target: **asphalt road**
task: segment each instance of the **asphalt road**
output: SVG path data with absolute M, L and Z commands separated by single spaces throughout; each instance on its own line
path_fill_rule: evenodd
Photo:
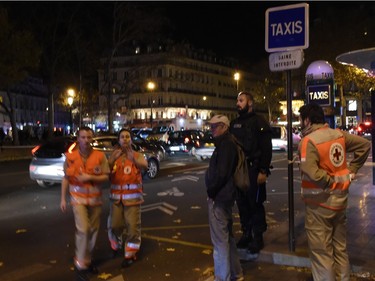
M 163 163 L 160 175 L 155 180 L 144 180 L 145 202 L 142 207 L 142 249 L 138 256 L 138 261 L 129 268 L 121 269 L 121 256 L 113 258 L 107 237 L 106 222 L 108 211 L 108 185 L 104 189 L 105 204 L 103 209 L 101 229 L 98 239 L 95 255 L 101 274 L 97 276 L 92 276 L 92 280 L 132 281 L 141 280 L 177 280 L 181 281 L 206 280 L 213 270 L 212 249 L 207 221 L 206 196 L 204 182 L 204 172 L 208 163 L 198 161 L 192 157 L 178 155 Z M 33 280 L 37 281 L 66 280 L 74 280 L 72 258 L 74 254 L 74 227 L 72 210 L 65 214 L 59 210 L 60 191 L 59 186 L 46 189 L 41 188 L 28 178 L 28 161 L 0 162 L 0 281 L 13 281 Z M 287 210 L 288 202 L 286 153 L 275 153 L 273 159 L 274 169 L 268 183 L 267 218 L 270 227 L 276 227 L 279 222 L 287 220 L 288 216 Z M 240 235 L 237 215 L 235 225 L 236 235 Z

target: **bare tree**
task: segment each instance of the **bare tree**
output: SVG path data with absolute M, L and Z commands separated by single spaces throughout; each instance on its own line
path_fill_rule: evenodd
M 127 2 L 114 2 L 113 15 L 112 44 L 106 58 L 104 79 L 105 77 L 105 83 L 100 91 L 101 92 L 106 94 L 107 98 L 108 130 L 113 133 L 113 113 L 112 109 L 113 103 L 113 78 L 112 67 L 115 56 L 118 55 L 122 48 L 128 46 L 137 41 L 152 41 L 158 35 L 158 31 L 162 23 L 158 18 L 158 13 L 148 11 L 145 6 Z
M 28 71 L 34 69 L 38 66 L 41 51 L 36 43 L 32 34 L 27 31 L 16 31 L 9 21 L 7 10 L 3 9 L 0 9 L 0 24 L 1 28 L 0 35 L 0 87 L 6 91 L 7 97 L 9 102 L 9 106 L 5 105 L 5 101 L 0 101 L 0 106 L 5 112 L 9 116 L 12 128 L 13 136 L 13 143 L 18 146 L 19 142 L 18 130 L 16 124 L 16 118 L 14 104 L 14 99 L 12 91 L 12 87 L 21 82 L 28 76 Z

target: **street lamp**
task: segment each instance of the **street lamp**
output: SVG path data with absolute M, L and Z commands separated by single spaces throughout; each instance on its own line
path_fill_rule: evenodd
M 236 86 L 238 92 L 239 87 L 240 73 L 238 72 L 237 71 L 234 75 L 234 80 L 236 80 Z
M 69 121 L 70 128 L 70 132 L 68 133 L 72 134 L 73 132 L 73 121 L 72 110 L 72 106 L 74 98 L 74 95 L 75 93 L 73 89 L 68 89 L 67 91 L 68 95 L 67 102 L 69 106 L 70 122 Z
M 147 87 L 147 88 L 151 93 L 151 117 L 150 115 L 151 130 L 153 127 L 153 112 L 152 114 L 153 106 L 153 98 L 152 93 L 155 88 L 155 83 L 151 82 L 148 82 Z

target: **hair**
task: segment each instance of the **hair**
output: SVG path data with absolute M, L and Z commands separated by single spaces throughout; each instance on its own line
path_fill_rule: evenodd
M 81 131 L 85 131 L 90 132 L 94 135 L 94 132 L 90 127 L 86 126 L 82 126 L 84 127 L 80 127 L 78 131 L 78 135 L 77 133 L 78 137 Z
M 124 131 L 129 133 L 130 135 L 131 136 L 132 136 L 132 132 L 128 129 L 126 128 L 122 128 L 118 133 L 118 137 L 117 135 L 119 141 L 120 137 L 120 136 L 123 131 L 124 133 Z
M 323 124 L 325 123 L 324 112 L 323 110 L 318 104 L 314 103 L 309 103 L 311 104 L 303 105 L 299 110 L 299 112 L 302 120 L 304 120 L 308 117 L 311 123 L 312 124 Z
M 254 102 L 254 98 L 252 94 L 248 92 L 244 91 L 243 91 L 239 93 L 238 96 L 238 97 L 242 95 L 246 95 L 249 100 L 253 102 Z

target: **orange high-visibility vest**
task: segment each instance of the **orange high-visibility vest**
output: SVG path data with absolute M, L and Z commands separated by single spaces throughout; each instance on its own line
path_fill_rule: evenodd
M 306 161 L 307 153 L 307 145 L 309 141 L 314 145 L 319 156 L 319 168 L 325 170 L 329 176 L 333 179 L 333 183 L 326 188 L 321 186 L 316 182 L 314 182 L 304 173 L 302 173 L 302 181 L 301 190 L 302 196 L 306 203 L 316 204 L 333 210 L 340 210 L 345 208 L 347 203 L 347 195 L 350 184 L 350 172 L 347 168 L 345 140 L 344 137 L 339 130 L 333 130 L 328 127 L 322 127 L 302 139 L 300 152 L 301 162 Z
M 78 149 L 66 154 L 66 163 L 65 174 L 68 178 L 69 184 L 69 189 L 71 197 L 71 202 L 73 205 L 78 204 L 89 205 L 93 206 L 102 204 L 102 191 L 100 186 L 92 182 L 87 182 L 83 183 L 76 180 L 76 176 L 77 176 L 83 173 L 94 175 L 103 175 L 102 166 L 106 156 L 101 152 L 93 150 L 88 157 L 85 163 L 81 156 Z
M 111 180 L 110 199 L 116 201 L 117 203 L 121 200 L 125 206 L 137 205 L 144 202 L 143 195 L 143 191 L 142 176 L 141 172 L 131 160 L 120 157 L 115 161 L 111 174 Z M 133 151 L 133 155 L 135 159 L 139 157 L 139 153 Z

